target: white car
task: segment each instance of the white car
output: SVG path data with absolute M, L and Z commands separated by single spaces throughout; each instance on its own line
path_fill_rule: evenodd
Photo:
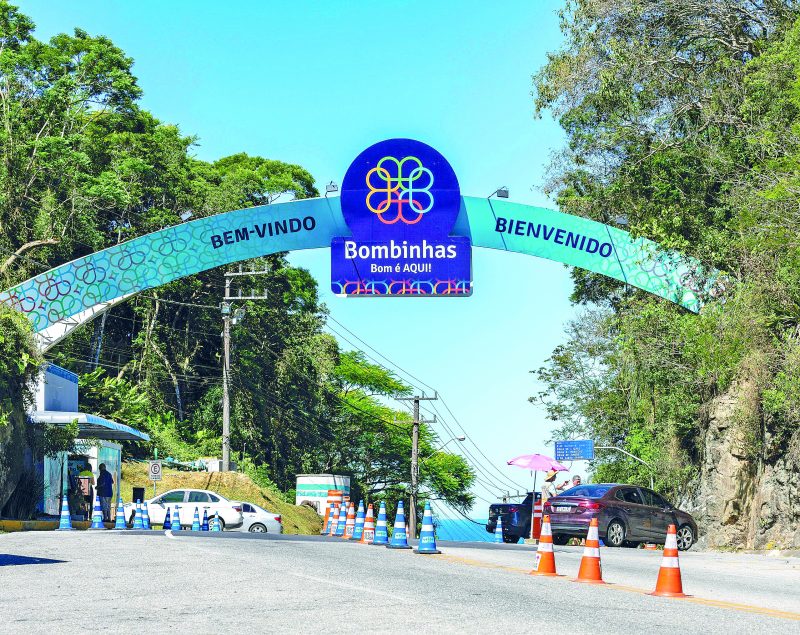
M 270 512 L 253 503 L 242 502 L 243 523 L 239 531 L 244 531 L 256 533 L 274 533 L 281 534 L 283 531 L 281 515 Z
M 148 505 L 148 513 L 151 524 L 163 525 L 168 508 L 170 510 L 171 522 L 175 520 L 176 510 L 179 510 L 181 527 L 191 527 L 196 509 L 202 524 L 204 511 L 207 511 L 209 521 L 218 512 L 223 530 L 241 526 L 243 522 L 242 503 L 237 501 L 231 501 L 215 492 L 195 489 L 179 489 L 166 492 L 146 501 Z M 135 517 L 135 504 L 128 503 L 124 505 L 124 515 L 132 524 Z

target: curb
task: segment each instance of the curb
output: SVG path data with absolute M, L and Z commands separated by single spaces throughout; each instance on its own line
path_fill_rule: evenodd
M 10 532 L 35 531 L 53 531 L 59 527 L 59 521 L 31 521 L 9 520 L 0 520 L 0 531 Z M 73 529 L 82 530 L 87 530 L 91 523 L 88 521 L 72 521 Z M 113 529 L 114 523 L 104 523 L 106 529 Z

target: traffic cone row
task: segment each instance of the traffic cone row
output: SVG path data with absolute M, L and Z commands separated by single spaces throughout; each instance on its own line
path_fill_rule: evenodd
M 327 525 L 322 532 L 323 535 L 339 537 L 363 544 L 382 546 L 393 549 L 411 549 L 408 540 L 408 533 L 403 502 L 399 501 L 391 538 L 388 533 L 386 507 L 385 502 L 381 502 L 376 521 L 372 504 L 368 505 L 365 512 L 363 500 L 361 500 L 356 513 L 354 503 L 342 503 L 337 511 L 332 507 L 329 511 Z M 442 553 L 437 549 L 432 510 L 429 502 L 426 502 L 423 517 L 418 548 L 414 553 L 427 554 L 437 554 Z
M 676 598 L 691 597 L 683 593 L 678 553 L 676 527 L 673 523 L 668 528 L 663 555 L 655 590 L 648 595 Z M 598 584 L 606 584 L 602 577 L 598 520 L 594 517 L 590 522 L 584 550 L 575 582 Z M 547 576 L 558 576 L 556 569 L 552 538 L 552 533 L 549 515 L 545 515 L 543 519 L 540 539 L 537 549 L 536 558 L 532 575 Z

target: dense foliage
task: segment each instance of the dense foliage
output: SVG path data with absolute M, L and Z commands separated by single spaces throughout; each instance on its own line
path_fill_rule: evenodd
M 79 29 L 42 43 L 32 36 L 33 23 L 13 6 L 0 1 L 0 285 L 3 289 L 55 265 L 178 222 L 189 210 L 196 218 L 288 198 L 317 196 L 312 176 L 300 166 L 240 153 L 207 163 L 192 156 L 193 139 L 138 106 L 141 90 L 132 71 L 133 61 L 107 38 L 90 35 Z M 245 269 L 265 272 L 236 281 L 242 288 L 264 291 L 266 300 L 236 303 L 246 313 L 232 331 L 232 444 L 234 459 L 260 480 L 272 479 L 284 492 L 293 487 L 296 473 L 329 471 L 353 475 L 354 495 L 397 497 L 407 491 L 410 468 L 409 416 L 389 408 L 390 399 L 410 390 L 383 368 L 371 364 L 358 354 L 341 350 L 336 340 L 324 332 L 326 309 L 319 302 L 316 283 L 307 271 L 290 266 L 283 253 L 244 263 Z M 81 374 L 82 408 L 149 432 L 161 456 L 187 460 L 221 454 L 221 317 L 219 307 L 224 291 L 224 271 L 212 270 L 142 294 L 112 309 L 47 353 L 55 362 Z M 460 457 L 440 453 L 422 466 L 422 484 L 436 495 L 462 508 L 471 503 L 472 472 Z M 28 369 L 18 347 L 2 345 L 0 367 Z M 435 434 L 423 425 L 422 455 L 434 455 Z M 151 455 L 153 447 L 129 446 L 126 453 L 142 457 Z M 20 322 L 6 311 L 0 318 Z
M 567 330 L 567 340 L 538 372 L 543 391 L 531 400 L 545 404 L 551 418 L 560 423 L 557 438 L 592 437 L 606 445 L 615 444 L 654 464 L 657 486 L 680 499 L 696 474 L 710 402 L 733 387 L 755 403 L 741 411 L 761 413 L 735 421 L 755 468 L 799 449 L 800 385 L 798 326 L 800 322 L 800 233 L 798 165 L 800 154 L 800 9 L 790 0 L 570 0 L 561 14 L 566 43 L 534 78 L 537 109 L 555 113 L 568 135 L 568 145 L 553 166 L 550 186 L 563 210 L 598 220 L 627 219 L 627 228 L 726 273 L 727 293 L 707 305 L 699 316 L 600 276 L 576 270 L 573 300 L 589 306 Z M 604 453 L 595 464 L 595 479 L 648 482 L 649 470 L 622 455 Z

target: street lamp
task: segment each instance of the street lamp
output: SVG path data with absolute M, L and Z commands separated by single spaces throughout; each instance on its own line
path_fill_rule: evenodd
M 492 193 L 486 198 L 490 198 L 495 195 L 499 198 L 508 199 L 509 197 L 509 188 L 506 186 L 504 186 L 499 188 Z
M 451 442 L 456 441 L 461 442 L 465 441 L 466 437 L 462 435 L 463 436 L 459 436 L 451 438 L 447 441 L 439 448 L 429 455 L 420 461 L 420 463 L 424 463 L 428 459 L 435 455 L 435 454 L 440 452 Z
M 326 185 L 326 190 L 325 195 L 326 199 L 329 193 L 337 192 L 339 188 L 338 188 L 337 184 L 332 181 Z

